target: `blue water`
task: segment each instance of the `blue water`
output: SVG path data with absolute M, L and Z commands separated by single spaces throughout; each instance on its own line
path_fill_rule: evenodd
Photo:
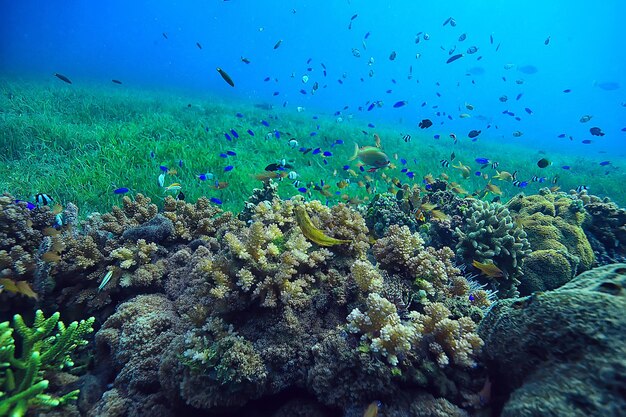
M 605 152 L 624 154 L 626 118 L 626 61 L 621 42 L 626 5 L 623 1 L 453 1 L 439 2 L 396 1 L 392 2 L 354 1 L 210 1 L 191 2 L 133 1 L 82 2 L 78 1 L 5 1 L 0 4 L 0 71 L 4 76 L 50 80 L 54 72 L 67 75 L 76 84 L 96 83 L 109 84 L 112 78 L 122 80 L 125 85 L 184 91 L 283 106 L 296 110 L 297 106 L 331 115 L 340 110 L 342 117 L 359 116 L 369 123 L 394 122 L 413 130 L 423 117 L 462 137 L 472 129 L 483 130 L 482 136 L 539 149 L 564 149 L 575 154 Z M 455 46 L 466 56 L 447 65 L 448 51 Z M 233 89 L 217 74 L 216 67 L 221 67 L 236 81 Z M 591 136 L 588 128 L 599 126 L 606 135 L 600 138 Z M 537 68 L 534 74 L 525 74 L 518 69 L 529 64 Z M 371 101 L 382 101 L 384 106 L 365 111 Z M 616 82 L 618 89 L 606 90 L 597 86 Z M 594 116 L 589 123 L 579 123 L 580 116 L 587 114 Z M 391 106 L 402 99 L 409 103 L 400 109 Z M 479 48 L 475 54 L 465 53 L 471 45 Z M 457 26 L 442 25 L 451 16 Z M 313 83 L 318 82 L 319 90 L 311 95 Z M 520 130 L 524 135 L 516 139 L 511 133 Z M 464 42 L 457 41 L 462 32 L 468 35 Z M 470 103 L 476 108 L 469 112 L 463 104 Z M 460 113 L 469 113 L 471 118 L 459 119 Z M 584 139 L 593 139 L 592 145 L 581 144 Z M 509 97 L 506 103 L 498 101 L 503 94 Z M 361 52 L 358 58 L 352 54 L 353 47 Z M 392 61 L 388 58 L 394 50 L 398 56 Z M 301 81 L 304 74 L 310 78 L 306 85 Z M 502 111 L 514 112 L 520 121 Z M 241 61 L 241 56 L 251 60 L 249 65 Z M 414 43 L 420 31 L 420 43 Z M 324 77 L 322 63 L 328 70 Z M 407 78 L 412 65 L 412 79 Z

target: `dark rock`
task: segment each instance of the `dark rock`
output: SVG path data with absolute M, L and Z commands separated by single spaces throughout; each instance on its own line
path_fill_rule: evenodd
M 558 289 L 521 298 L 502 300 L 496 303 L 479 327 L 479 333 L 485 342 L 484 353 L 496 399 L 501 398 L 502 417 L 551 415 L 558 416 L 619 416 L 626 408 L 626 277 L 626 264 L 613 264 L 591 270 L 582 274 Z
M 143 239 L 147 242 L 161 243 L 174 234 L 174 226 L 172 222 L 161 214 L 160 213 L 147 222 L 139 226 L 128 229 L 123 233 L 122 238 L 125 240 L 136 241 L 140 239 Z

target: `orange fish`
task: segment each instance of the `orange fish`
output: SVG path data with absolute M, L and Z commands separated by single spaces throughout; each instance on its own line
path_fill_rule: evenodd
M 225 181 L 220 181 L 215 183 L 214 188 L 219 190 L 227 188 L 229 185 L 229 183 Z

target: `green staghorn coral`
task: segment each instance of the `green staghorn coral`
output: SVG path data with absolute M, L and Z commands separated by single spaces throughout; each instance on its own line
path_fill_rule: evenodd
M 31 406 L 46 407 L 55 407 L 63 404 L 70 400 L 77 400 L 79 390 L 74 390 L 58 398 L 44 393 L 48 386 L 48 381 L 43 376 L 44 371 L 54 371 L 73 366 L 70 354 L 74 349 L 87 343 L 84 339 L 85 335 L 93 331 L 94 318 L 72 323 L 67 327 L 59 320 L 60 316 L 58 312 L 46 319 L 42 311 L 38 310 L 35 315 L 33 328 L 27 326 L 19 314 L 14 316 L 12 328 L 8 322 L 0 323 L 0 415 L 23 416 Z M 16 358 L 16 344 L 13 335 L 14 330 L 21 336 L 21 352 Z

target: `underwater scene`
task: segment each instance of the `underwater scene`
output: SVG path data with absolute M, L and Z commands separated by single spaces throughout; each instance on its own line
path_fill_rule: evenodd
M 619 1 L 369 1 L 361 0 L 256 2 L 251 0 L 70 2 L 0 1 L 0 416 L 433 417 L 625 416 L 626 400 L 626 61 L 622 43 L 626 4 Z

